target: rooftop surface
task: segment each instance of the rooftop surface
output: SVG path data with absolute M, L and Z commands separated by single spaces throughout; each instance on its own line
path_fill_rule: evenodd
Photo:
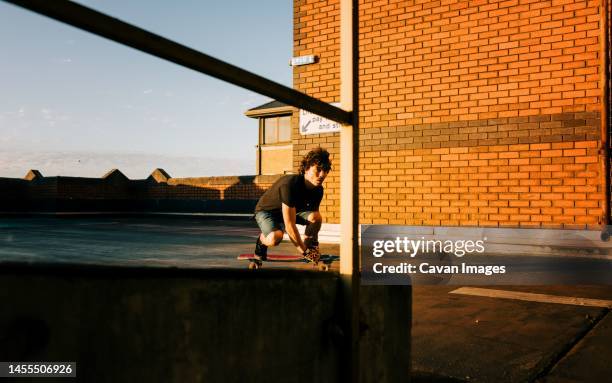
M 609 363 L 612 352 L 612 317 L 610 313 L 612 302 L 612 288 L 608 286 L 505 286 L 485 287 L 486 291 L 502 290 L 505 298 L 457 293 L 458 286 L 415 286 L 413 290 L 412 356 L 414 382 L 581 382 L 608 381 L 612 368 Z M 252 253 L 258 230 L 254 222 L 243 218 L 224 219 L 207 217 L 140 216 L 83 216 L 77 217 L 40 216 L 0 218 L 0 262 L 38 262 L 192 268 L 245 268 L 247 263 L 235 259 L 240 253 Z M 295 254 L 292 244 L 284 243 L 272 253 Z M 338 254 L 338 245 L 322 245 L 323 253 Z M 264 267 L 310 267 L 304 264 L 270 265 Z M 545 297 L 564 297 L 565 303 L 553 303 Z M 575 297 L 593 299 L 595 303 L 580 304 Z M 520 293 L 545 294 L 536 299 Z
M 254 221 L 239 217 L 232 219 L 197 216 L 145 215 L 89 216 L 85 215 L 61 217 L 50 215 L 46 216 L 10 218 L 0 219 L 0 261 L 37 262 L 51 263 L 60 262 L 83 264 L 193 268 L 234 268 L 245 267 L 245 262 L 235 259 L 241 253 L 253 253 L 255 241 L 259 231 Z M 273 251 L 282 254 L 298 254 L 290 243 L 283 243 Z M 324 252 L 338 254 L 338 245 L 322 246 Z

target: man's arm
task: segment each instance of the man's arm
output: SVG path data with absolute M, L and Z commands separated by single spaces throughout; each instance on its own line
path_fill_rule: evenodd
M 301 254 L 305 252 L 307 249 L 298 231 L 296 224 L 296 207 L 290 207 L 284 203 L 282 203 L 282 213 L 285 226 L 287 233 L 289 237 L 292 242 L 296 247 Z

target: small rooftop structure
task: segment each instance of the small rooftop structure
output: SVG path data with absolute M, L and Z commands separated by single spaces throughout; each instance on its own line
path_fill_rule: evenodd
M 170 178 L 172 178 L 165 170 L 160 168 L 156 168 L 150 175 L 148 178 L 149 180 L 153 180 L 159 183 L 163 182 L 167 183 Z
M 42 179 L 43 177 L 42 173 L 38 170 L 32 169 L 28 171 L 28 172 L 24 178 L 26 180 L 31 181 L 37 179 Z
M 120 170 L 116 169 L 112 169 L 103 176 L 102 179 L 115 182 L 120 182 L 129 181 L 128 177 L 123 174 Z
M 296 108 L 279 101 L 273 100 L 248 110 L 244 113 L 248 117 L 255 118 L 267 116 L 272 115 L 289 114 L 297 110 Z
M 245 112 L 246 117 L 257 118 L 259 122 L 258 127 L 259 132 L 258 137 L 258 142 L 256 146 L 256 175 L 269 175 L 289 173 L 293 171 L 293 131 L 297 126 L 299 117 L 297 113 L 298 109 L 279 101 L 273 100 L 250 109 Z

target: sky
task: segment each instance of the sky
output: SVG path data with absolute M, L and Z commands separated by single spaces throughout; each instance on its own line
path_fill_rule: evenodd
M 257 142 L 257 121 L 244 116 L 245 110 L 267 102 L 268 98 L 100 37 L 4 2 L 0 2 L 0 177 L 23 177 L 30 168 L 40 170 L 44 176 L 73 176 L 100 177 L 114 167 L 133 179 L 145 178 L 156 168 L 164 168 L 172 177 L 191 177 L 221 175 L 247 175 L 255 173 L 255 146 Z M 288 63 L 292 55 L 292 1 L 202 0 L 83 0 L 79 3 L 285 85 L 291 86 L 291 68 Z

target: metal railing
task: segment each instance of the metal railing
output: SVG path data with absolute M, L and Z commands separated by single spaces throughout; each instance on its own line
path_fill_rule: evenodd
M 125 45 L 155 56 L 272 98 L 298 108 L 303 109 L 340 123 L 350 125 L 352 121 L 352 113 L 270 80 L 155 34 L 89 8 L 67 0 L 3 0 L 8 2 Z

